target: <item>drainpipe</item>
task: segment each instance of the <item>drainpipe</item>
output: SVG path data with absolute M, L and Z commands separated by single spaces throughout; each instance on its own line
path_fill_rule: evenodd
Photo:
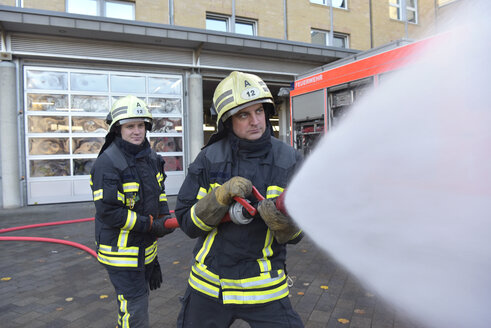
M 232 0 L 232 14 L 230 22 L 231 24 L 230 31 L 231 33 L 235 33 L 235 0 Z
M 330 24 L 329 41 L 329 45 L 332 46 L 333 46 L 333 28 L 334 30 L 333 23 L 333 13 L 332 0 L 329 0 L 330 16 Z
M 283 4 L 284 20 L 284 39 L 287 40 L 288 40 L 288 35 L 287 18 L 287 0 L 283 0 Z
M 168 3 L 169 11 L 169 23 L 170 25 L 174 25 L 174 5 L 173 0 L 169 0 L 169 5 Z
M 370 47 L 371 49 L 374 47 L 373 34 L 373 19 L 372 4 L 372 0 L 369 0 L 369 21 L 370 39 Z

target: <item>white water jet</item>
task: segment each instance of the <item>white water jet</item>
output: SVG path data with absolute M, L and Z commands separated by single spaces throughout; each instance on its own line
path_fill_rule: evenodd
M 472 1 L 473 8 L 466 11 L 473 20 L 466 21 L 462 10 L 458 21 L 463 23 L 433 45 L 408 68 L 394 74 L 357 103 L 339 126 L 324 136 L 291 183 L 286 196 L 287 209 L 308 235 L 323 249 L 387 301 L 428 327 L 455 328 L 491 328 L 491 101 L 491 40 L 490 5 L 488 1 Z

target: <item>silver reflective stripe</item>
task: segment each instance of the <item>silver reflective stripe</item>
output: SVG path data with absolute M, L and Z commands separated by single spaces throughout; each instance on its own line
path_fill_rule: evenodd
M 288 286 L 285 279 L 285 283 L 279 287 L 272 290 L 262 291 L 255 291 L 257 292 L 249 291 L 223 291 L 223 304 L 246 304 L 263 303 L 282 298 L 287 296 L 289 292 Z
M 204 278 L 204 279 L 214 283 L 218 285 L 220 285 L 220 281 L 217 275 L 213 276 L 213 274 L 205 269 L 201 264 L 196 263 L 192 268 L 193 272 L 195 272 L 195 274 Z
M 210 284 L 208 284 L 196 278 L 195 278 L 191 273 L 188 281 L 191 287 L 203 293 L 213 297 L 218 298 L 219 294 L 219 288 L 215 287 Z
M 272 278 L 269 273 L 265 275 L 265 277 L 260 278 L 260 277 L 238 280 L 234 280 L 222 279 L 221 284 L 222 288 L 248 289 L 253 288 L 258 288 L 263 287 L 266 285 L 270 286 L 278 283 L 286 277 L 284 273 L 281 269 L 280 276 Z
M 262 250 L 263 258 L 257 260 L 260 267 L 260 271 L 263 272 L 269 272 L 271 269 L 271 263 L 268 258 L 272 256 L 273 254 L 272 246 L 273 240 L 273 235 L 269 228 L 267 230 L 264 247 Z

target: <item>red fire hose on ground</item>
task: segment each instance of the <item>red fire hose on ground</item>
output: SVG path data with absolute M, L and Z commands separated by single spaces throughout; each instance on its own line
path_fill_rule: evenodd
M 231 207 L 231 209 L 222 220 L 221 222 L 225 222 L 232 221 L 237 224 L 246 224 L 250 222 L 257 213 L 257 209 L 252 205 L 246 199 L 238 197 L 233 198 L 237 201 Z M 37 237 L 15 236 L 0 236 L 0 240 L 9 241 L 27 241 L 46 242 L 62 244 L 72 246 L 83 250 L 87 252 L 91 255 L 97 258 L 96 252 L 87 246 L 78 243 L 60 239 Z M 95 218 L 89 218 L 42 223 L 15 227 L 10 228 L 0 229 L 0 234 L 3 233 L 20 230 L 41 227 L 77 223 L 90 221 L 94 221 Z M 284 197 L 285 193 L 283 192 L 276 200 L 276 208 L 286 215 L 286 209 L 284 205 Z M 175 217 L 165 221 L 165 227 L 169 229 L 174 228 L 180 228 L 176 218 Z M 253 195 L 260 201 L 265 199 L 254 186 L 253 188 Z

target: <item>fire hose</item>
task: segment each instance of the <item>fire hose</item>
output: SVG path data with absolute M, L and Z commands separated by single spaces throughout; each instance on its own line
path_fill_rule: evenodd
M 253 203 L 246 199 L 239 197 L 234 197 L 235 202 L 230 206 L 229 211 L 224 217 L 221 222 L 223 223 L 231 221 L 236 224 L 249 224 L 254 218 L 258 216 L 257 203 L 265 199 L 254 186 L 252 192 L 258 201 Z M 98 257 L 95 251 L 84 245 L 78 243 L 60 239 L 37 237 L 15 236 L 0 236 L 0 240 L 9 241 L 31 241 L 57 243 L 72 246 L 81 249 L 87 252 L 96 258 Z M 10 228 L 0 229 L 0 234 L 8 232 L 26 229 L 49 226 L 76 223 L 90 221 L 94 221 L 95 218 L 89 218 L 42 223 L 15 227 Z M 275 199 L 275 204 L 277 209 L 284 214 L 287 214 L 284 202 L 284 198 L 285 192 Z M 180 228 L 176 218 L 174 217 L 165 221 L 165 227 L 169 229 L 176 228 Z

